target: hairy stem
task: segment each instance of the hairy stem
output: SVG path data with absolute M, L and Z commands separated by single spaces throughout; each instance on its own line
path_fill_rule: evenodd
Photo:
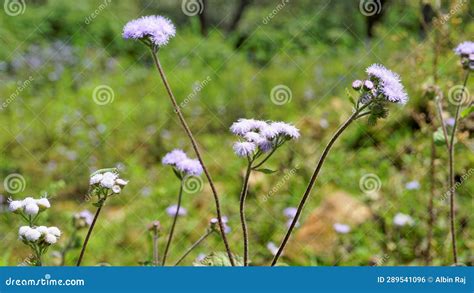
M 174 265 L 175 266 L 179 265 L 189 254 L 190 253 L 205 240 L 208 236 L 212 234 L 213 230 L 212 229 L 208 229 L 205 234 L 200 237 L 197 241 L 192 244 L 180 258 Z
M 163 256 L 162 265 L 163 267 L 166 263 L 166 260 L 171 242 L 173 237 L 175 228 L 179 214 L 180 209 L 182 200 L 183 186 L 183 181 L 181 181 L 178 197 L 177 208 L 174 216 L 173 221 L 168 238 L 166 246 L 164 252 Z
M 91 235 L 94 228 L 99 215 L 102 209 L 103 205 L 103 201 L 101 201 L 99 206 L 96 212 L 93 220 L 87 234 L 82 247 L 79 258 L 77 262 L 76 266 L 80 266 L 85 252 L 87 246 Z
M 159 264 L 158 247 L 158 237 L 159 239 L 158 231 L 159 230 L 155 229 L 153 231 L 153 265 L 156 266 Z
M 277 262 L 283 251 L 299 219 L 305 204 L 313 188 L 318 175 L 331 148 L 338 138 L 343 132 L 356 118 L 362 109 L 362 108 L 354 112 L 339 128 L 335 133 L 326 146 L 322 154 L 312 175 L 308 185 L 298 206 L 297 211 L 285 236 L 282 242 L 279 247 L 277 252 L 272 261 L 271 266 L 274 266 Z M 363 107 L 364 109 L 368 104 Z
M 450 226 L 452 243 L 453 255 L 453 260 L 456 265 L 458 263 L 457 252 L 456 238 L 455 227 L 455 211 L 454 207 L 455 187 L 454 161 L 454 141 L 462 104 L 462 100 L 466 86 L 469 76 L 469 70 L 467 70 L 466 75 L 461 93 L 461 101 L 457 104 L 453 127 L 448 148 L 449 148 L 449 172 L 450 210 Z
M 252 164 L 250 160 L 249 160 L 244 179 L 242 189 L 240 196 L 240 215 L 241 225 L 243 233 L 244 249 L 244 266 L 248 266 L 248 257 L 249 251 L 248 234 L 247 225 L 245 215 L 245 204 L 246 198 L 248 191 L 248 183 L 252 168 Z
M 431 139 L 431 145 L 430 168 L 430 194 L 428 206 L 428 222 L 427 243 L 427 247 L 425 253 L 425 264 L 428 265 L 431 263 L 431 249 L 433 234 L 433 228 L 435 216 L 434 209 L 434 201 L 436 186 L 435 174 L 436 172 L 435 167 L 436 151 L 436 147 L 435 142 L 433 136 Z
M 216 189 L 210 174 L 202 158 L 201 153 L 192 133 L 183 116 L 179 106 L 172 92 L 172 91 L 160 62 L 157 56 L 156 52 L 152 47 L 151 51 L 154 62 L 158 71 L 169 96 L 174 109 L 187 135 L 190 140 L 197 157 L 203 168 L 203 170 L 210 185 L 213 195 L 215 203 L 218 222 L 220 229 L 221 233 L 221 237 L 224 243 L 227 254 L 230 262 L 232 266 L 236 266 L 235 265 L 227 238 L 224 232 L 224 225 L 222 221 L 222 217 L 219 199 Z

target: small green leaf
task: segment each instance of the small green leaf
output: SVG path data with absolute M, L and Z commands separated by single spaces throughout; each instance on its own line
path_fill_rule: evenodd
M 261 172 L 265 174 L 271 174 L 277 172 L 276 170 L 267 169 L 263 168 L 264 169 L 255 169 L 255 171 Z
M 472 106 L 471 106 L 465 109 L 461 112 L 461 117 L 464 118 L 468 116 L 469 115 L 474 112 L 474 105 Z
M 433 134 L 433 138 L 435 145 L 440 146 L 442 146 L 446 144 L 446 140 L 445 140 L 443 132 L 440 126 Z
M 194 266 L 231 266 L 227 253 L 223 252 L 212 252 L 201 260 L 193 263 Z M 237 266 L 243 266 L 243 261 L 242 257 L 234 255 L 234 259 L 236 267 Z

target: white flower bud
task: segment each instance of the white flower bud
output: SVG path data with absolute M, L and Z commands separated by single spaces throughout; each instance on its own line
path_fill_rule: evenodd
M 36 204 L 36 200 L 35 199 L 31 197 L 28 197 L 24 199 L 23 198 L 23 202 L 22 200 L 24 206 L 25 206 L 29 204 Z
M 57 241 L 57 237 L 54 235 L 49 233 L 45 235 L 44 241 L 49 244 L 55 244 Z
M 124 186 L 128 184 L 128 181 L 118 178 L 119 179 L 116 179 L 115 183 L 119 185 Z
M 25 232 L 24 237 L 27 241 L 35 242 L 36 241 L 41 237 L 41 233 L 39 231 L 30 228 L 29 230 Z
M 108 172 L 104 173 L 102 178 L 100 182 L 100 185 L 103 187 L 111 189 L 115 184 L 115 181 L 117 177 L 117 175 L 111 172 Z
M 93 176 L 90 179 L 90 185 L 94 185 L 99 183 L 102 180 L 103 176 L 102 174 L 97 174 Z
M 112 188 L 113 193 L 117 194 L 121 192 L 121 187 L 118 185 L 114 185 Z
M 21 226 L 19 229 L 19 233 L 18 231 L 20 238 L 23 238 L 26 233 L 32 228 L 28 226 Z
M 21 212 L 22 208 L 23 210 L 23 206 L 24 206 L 22 201 L 18 201 L 14 200 L 16 201 L 10 201 L 8 209 L 12 212 L 17 213 Z
M 43 236 L 47 234 L 48 232 L 48 228 L 45 226 L 40 226 L 36 228 L 36 231 L 40 232 Z
M 60 237 L 61 236 L 61 232 L 58 228 L 53 226 L 54 227 L 49 227 L 48 229 L 48 233 L 53 235 L 57 237 Z
M 37 200 L 36 199 L 36 203 L 40 209 L 40 210 L 44 210 L 51 207 L 49 200 L 46 198 L 41 198 Z
M 35 203 L 31 203 L 33 204 L 27 204 L 24 209 L 25 214 L 32 216 L 34 216 L 38 214 L 39 210 L 39 208 L 37 204 Z

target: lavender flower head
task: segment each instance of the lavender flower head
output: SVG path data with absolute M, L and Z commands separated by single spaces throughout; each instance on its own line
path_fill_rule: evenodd
M 240 137 L 243 141 L 236 142 L 233 146 L 234 151 L 238 157 L 249 157 L 255 154 L 259 154 L 268 152 L 282 145 L 285 141 L 299 138 L 300 134 L 297 128 L 290 124 L 282 122 L 268 122 L 260 120 L 250 119 L 240 119 L 231 125 L 230 130 L 232 133 Z
M 297 208 L 295 207 L 288 207 L 283 210 L 283 214 L 287 217 L 287 221 L 286 223 L 287 227 L 290 227 L 295 217 L 297 212 Z M 299 227 L 300 226 L 300 222 L 298 220 L 295 225 L 295 227 Z
M 172 166 L 179 172 L 186 176 L 187 175 L 194 176 L 198 176 L 202 174 L 203 170 L 201 163 L 196 159 L 192 159 L 188 158 L 186 154 L 180 149 L 175 149 L 164 156 L 162 160 L 162 165 L 168 165 Z
M 406 104 L 408 100 L 408 96 L 401 82 L 399 75 L 386 68 L 382 65 L 378 64 L 374 64 L 365 69 L 370 78 L 375 84 L 376 95 L 383 95 L 384 98 L 391 102 L 401 104 Z
M 143 39 L 148 39 L 154 46 L 161 47 L 167 44 L 170 39 L 175 36 L 176 32 L 175 26 L 169 19 L 162 16 L 156 16 L 145 16 L 131 21 L 127 23 L 124 27 L 122 36 L 126 39 L 134 39 L 138 40 Z
M 414 220 L 408 215 L 401 213 L 397 213 L 394 217 L 393 222 L 395 226 L 402 227 L 407 225 L 411 225 L 410 226 L 414 224 Z
M 351 230 L 350 226 L 345 224 L 339 223 L 335 223 L 333 226 L 334 229 L 337 233 L 342 234 L 346 234 L 350 232 Z
M 228 220 L 227 216 L 222 216 L 221 218 L 223 225 L 224 229 L 224 233 L 227 234 L 231 232 L 231 230 L 230 226 L 227 225 L 228 221 Z M 212 218 L 211 221 L 211 223 L 215 223 L 216 224 L 218 223 L 218 219 L 216 218 Z
M 84 210 L 80 212 L 75 214 L 74 215 L 74 226 L 79 229 L 82 228 L 89 227 L 92 223 L 94 216 L 91 212 L 87 210 Z
M 454 51 L 457 55 L 464 56 L 468 56 L 472 54 L 474 54 L 474 42 L 470 41 L 466 41 L 461 43 L 454 49 Z
M 166 209 L 166 213 L 170 216 L 174 217 L 177 211 L 178 207 L 177 205 L 172 205 L 167 208 Z M 186 216 L 187 214 L 187 210 L 185 209 L 186 208 L 180 207 L 178 212 L 178 216 Z

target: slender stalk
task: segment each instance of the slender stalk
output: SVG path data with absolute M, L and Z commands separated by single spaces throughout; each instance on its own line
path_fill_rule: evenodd
M 177 208 L 174 216 L 173 221 L 168 238 L 166 246 L 164 251 L 162 263 L 162 266 L 165 266 L 168 253 L 169 249 L 174 233 L 175 228 L 179 214 L 180 209 L 182 200 L 183 186 L 183 180 L 181 180 L 178 196 Z
M 189 247 L 186 251 L 174 265 L 175 266 L 179 265 L 189 254 L 191 252 L 198 246 L 210 235 L 211 235 L 214 230 L 210 229 L 208 229 L 205 234 L 202 235 L 197 241 L 193 243 L 191 247 Z
M 175 98 L 167 79 L 158 57 L 155 49 L 151 48 L 152 57 L 165 87 L 169 96 L 174 109 L 187 135 L 190 140 L 197 157 L 201 164 L 204 172 L 210 185 L 213 195 L 215 203 L 218 222 L 220 229 L 222 239 L 231 264 L 232 266 L 236 266 L 235 265 L 227 238 L 224 232 L 224 223 L 223 225 L 219 198 L 216 189 L 210 174 L 202 158 L 199 148 L 195 139 L 188 125 L 183 116 L 179 106 Z
M 100 201 L 100 204 L 96 212 L 93 220 L 87 234 L 82 247 L 79 258 L 77 262 L 76 266 L 80 266 L 85 252 L 87 246 L 89 241 L 89 239 L 95 226 L 96 222 L 101 211 L 103 206 L 104 201 Z
M 158 249 L 158 240 L 159 236 L 158 231 L 159 230 L 155 229 L 153 231 L 153 265 L 156 266 L 159 264 Z
M 75 227 L 68 242 L 61 252 L 61 261 L 60 266 L 64 266 L 67 252 L 72 248 L 77 236 L 77 230 Z
M 431 143 L 430 169 L 430 194 L 428 206 L 428 222 L 427 243 L 427 247 L 425 253 L 425 264 L 428 265 L 431 263 L 431 249 L 433 234 L 433 228 L 435 216 L 434 209 L 434 201 L 436 185 L 435 177 L 436 169 L 435 171 L 436 148 L 435 142 L 432 136 Z
M 458 263 L 457 252 L 456 236 L 455 229 L 455 213 L 454 204 L 455 190 L 454 157 L 454 140 L 460 114 L 460 110 L 462 105 L 462 99 L 466 86 L 469 76 L 469 70 L 467 70 L 466 75 L 461 93 L 461 99 L 457 105 L 456 110 L 453 127 L 450 139 L 449 148 L 449 179 L 450 189 L 449 187 L 450 195 L 450 226 L 452 242 L 453 256 L 453 260 L 456 265 Z
M 319 160 L 308 185 L 298 206 L 297 211 L 285 236 L 277 252 L 272 261 L 271 266 L 274 266 L 277 262 L 283 251 L 288 241 L 290 236 L 298 221 L 303 209 L 306 202 L 311 192 L 320 171 L 329 152 L 331 148 L 338 138 L 343 132 L 356 118 L 362 109 L 368 106 L 368 103 L 353 113 L 339 128 L 335 133 L 326 146 Z
M 248 234 L 247 225 L 245 215 L 245 203 L 248 191 L 248 183 L 252 168 L 252 163 L 249 158 L 249 160 L 248 165 L 246 171 L 240 196 L 240 217 L 243 234 L 244 246 L 244 266 L 248 266 L 248 257 L 249 251 Z

